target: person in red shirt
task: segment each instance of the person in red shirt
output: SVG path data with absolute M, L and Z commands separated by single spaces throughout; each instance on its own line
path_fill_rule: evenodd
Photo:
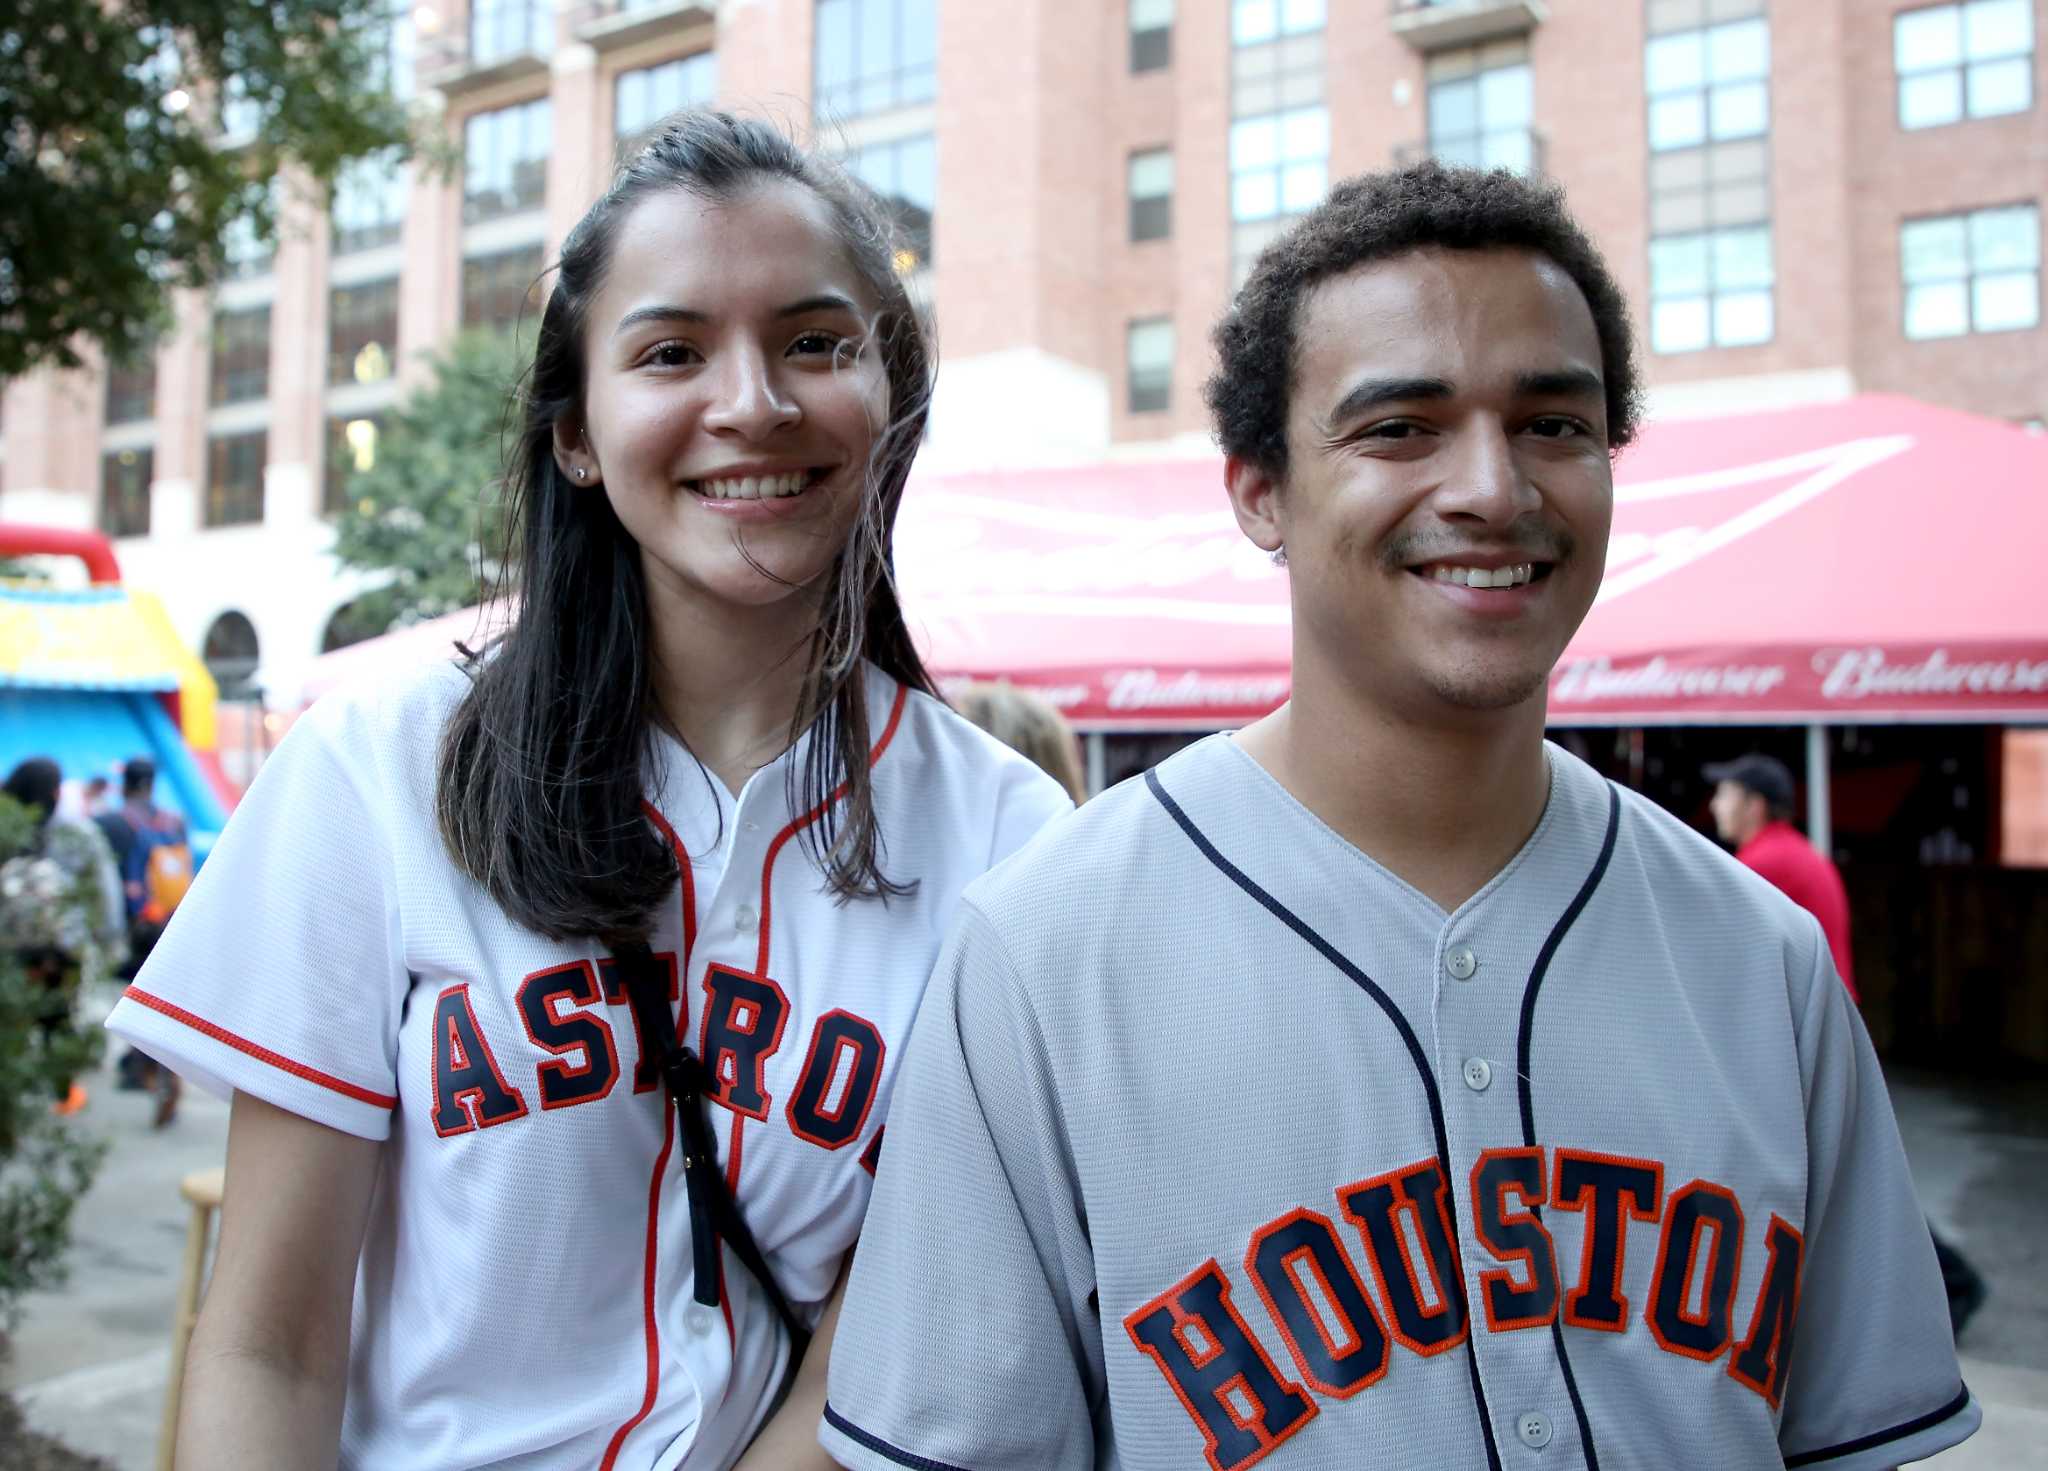
M 1735 856 L 1816 917 L 1828 942 L 1838 973 L 1854 1001 L 1861 1002 L 1853 979 L 1846 890 L 1837 866 L 1791 824 L 1795 788 L 1789 768 L 1775 758 L 1753 753 L 1725 763 L 1706 766 L 1703 774 L 1717 785 L 1710 806 L 1719 836 L 1736 847 Z M 1978 1269 L 1929 1225 L 1949 1297 L 1952 1331 L 1959 1335 L 1965 1322 L 1983 1305 L 1989 1288 Z
M 1839 975 L 1853 999 L 1860 1001 L 1853 976 L 1847 895 L 1841 875 L 1830 858 L 1816 849 L 1791 823 L 1795 783 L 1785 764 L 1764 754 L 1749 754 L 1729 762 L 1705 767 L 1705 776 L 1717 786 L 1710 807 L 1720 837 L 1735 846 L 1735 856 L 1816 917 L 1823 931 Z

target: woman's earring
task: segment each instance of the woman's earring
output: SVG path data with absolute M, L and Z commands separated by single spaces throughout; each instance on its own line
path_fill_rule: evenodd
M 587 473 L 586 469 L 580 465 L 573 468 L 573 473 L 576 480 L 580 483 L 586 479 Z
M 1271 552 L 1271 562 L 1278 567 L 1287 567 L 1288 563 L 1286 550 L 1283 546 Z

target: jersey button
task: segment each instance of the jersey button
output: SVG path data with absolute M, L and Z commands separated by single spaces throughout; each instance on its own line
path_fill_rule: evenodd
M 1548 1445 L 1552 1437 L 1552 1427 L 1546 1416 L 1539 1412 L 1530 1411 L 1522 1414 L 1517 1421 L 1518 1436 L 1525 1445 L 1539 1450 Z
M 1461 946 L 1451 950 L 1446 957 L 1446 969 L 1453 978 L 1462 981 L 1471 979 L 1476 971 L 1478 963 L 1473 951 L 1468 947 Z
M 744 932 L 753 932 L 758 924 L 758 915 L 754 908 L 749 905 L 742 904 L 737 909 L 735 919 L 738 928 Z
M 1467 1060 L 1463 1065 L 1462 1076 L 1467 1087 L 1476 1092 L 1483 1091 L 1491 1084 L 1491 1069 L 1489 1063 L 1483 1058 L 1474 1057 Z

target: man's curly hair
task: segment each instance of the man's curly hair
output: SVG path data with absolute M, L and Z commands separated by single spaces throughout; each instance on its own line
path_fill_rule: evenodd
M 1630 443 L 1639 425 L 1642 392 L 1626 300 L 1590 239 L 1570 215 L 1561 187 L 1506 172 L 1450 167 L 1433 160 L 1345 180 L 1321 204 L 1260 254 L 1246 283 L 1212 334 L 1220 365 L 1204 387 L 1220 447 L 1276 476 L 1285 475 L 1288 459 L 1285 431 L 1294 374 L 1298 320 L 1302 301 L 1316 285 L 1355 267 L 1422 248 L 1529 250 L 1549 258 L 1577 284 L 1589 306 L 1600 343 L 1610 451 Z

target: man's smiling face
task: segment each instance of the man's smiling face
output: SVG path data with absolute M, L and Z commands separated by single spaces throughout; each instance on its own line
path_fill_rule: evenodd
M 1431 248 L 1373 262 L 1319 284 L 1300 304 L 1287 424 L 1288 468 L 1278 484 L 1239 460 L 1230 464 L 1233 498 L 1246 531 L 1262 546 L 1286 548 L 1297 633 L 1347 683 L 1418 716 L 1509 708 L 1542 695 L 1548 674 L 1592 604 L 1602 577 L 1613 499 L 1601 351 L 1591 311 L 1570 276 L 1545 257 L 1522 250 L 1455 251 Z

